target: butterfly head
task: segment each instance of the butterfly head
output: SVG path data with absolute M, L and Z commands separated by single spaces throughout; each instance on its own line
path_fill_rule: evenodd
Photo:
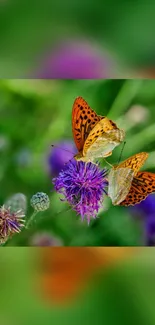
M 88 158 L 83 156 L 82 152 L 77 153 L 79 154 L 74 155 L 74 159 L 78 161 L 88 162 Z
M 80 161 L 78 160 L 83 160 L 80 158 L 84 158 L 82 156 L 82 152 L 80 152 L 74 155 L 74 159 Z

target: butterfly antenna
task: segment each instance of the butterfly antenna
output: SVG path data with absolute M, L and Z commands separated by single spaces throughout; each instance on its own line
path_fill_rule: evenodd
M 126 144 L 126 141 L 124 141 L 123 144 L 120 155 L 118 162 L 118 165 L 120 163 L 122 156 L 123 151 Z
M 51 147 L 55 147 L 59 149 L 63 150 L 70 153 L 74 155 L 75 153 L 72 152 L 66 149 L 60 147 L 56 145 L 51 145 Z

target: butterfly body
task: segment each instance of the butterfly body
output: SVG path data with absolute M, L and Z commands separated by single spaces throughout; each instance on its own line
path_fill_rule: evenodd
M 111 155 L 113 149 L 123 141 L 125 134 L 123 130 L 120 130 L 114 122 L 106 117 L 97 115 L 88 105 L 82 97 L 78 97 L 75 101 L 73 106 L 72 117 L 72 128 L 74 139 L 76 145 L 78 150 L 78 154 L 74 156 L 76 160 L 90 161 L 94 161 L 94 159 L 102 157 L 107 157 Z

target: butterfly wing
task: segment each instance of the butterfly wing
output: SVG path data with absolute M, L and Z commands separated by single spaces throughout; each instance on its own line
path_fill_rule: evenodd
M 139 170 L 143 165 L 148 157 L 148 153 L 144 152 L 142 152 L 137 154 L 136 154 L 127 159 L 118 165 L 115 165 L 114 167 L 115 169 L 120 168 L 125 168 L 127 167 L 133 170 L 134 172 L 134 176 L 136 175 Z
M 135 204 L 139 203 L 144 200 L 150 194 L 154 192 L 155 192 L 155 175 L 154 173 L 143 171 L 145 172 L 138 172 L 136 176 L 136 177 L 133 178 L 132 184 L 129 192 L 127 196 L 124 201 L 121 202 L 120 205 L 125 206 L 135 205 Z
M 108 176 L 108 184 L 109 182 L 108 191 L 108 196 L 111 198 L 113 205 L 117 205 L 125 199 L 130 189 L 134 174 L 133 170 L 129 168 L 122 168 L 116 169 L 112 168 Z
M 95 113 L 89 106 L 85 100 L 81 97 L 77 97 L 74 102 L 72 112 L 72 130 L 75 143 L 77 148 L 79 152 L 83 150 L 83 147 L 86 140 L 90 132 L 94 127 L 103 117 L 100 116 Z
M 91 131 L 88 136 L 84 144 L 83 152 L 83 156 L 85 156 L 89 159 L 93 157 L 94 158 L 105 157 L 109 155 L 116 146 L 120 144 L 121 141 L 123 141 L 125 135 L 124 131 L 117 128 L 116 124 L 112 121 L 105 117 L 96 124 L 96 125 Z

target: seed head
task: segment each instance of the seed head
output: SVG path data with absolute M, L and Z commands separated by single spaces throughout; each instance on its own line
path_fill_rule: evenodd
M 36 194 L 32 196 L 31 201 L 31 205 L 35 211 L 44 211 L 48 209 L 50 205 L 50 201 L 48 196 L 47 194 L 42 192 L 40 192 L 36 193 Z
M 16 211 L 15 213 L 10 211 L 10 208 L 5 208 L 7 207 L 3 206 L 1 207 L 0 208 L 0 244 L 5 243 L 13 234 L 18 233 L 19 233 L 24 225 L 25 220 L 24 219 L 25 215 L 21 212 L 23 211 Z

